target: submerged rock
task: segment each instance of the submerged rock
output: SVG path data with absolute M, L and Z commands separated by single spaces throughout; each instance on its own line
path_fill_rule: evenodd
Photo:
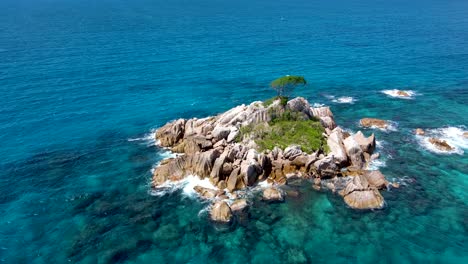
M 423 129 L 419 128 L 418 127 L 415 131 L 415 134 L 418 135 L 425 135 L 425 131 Z
M 383 120 L 375 118 L 364 118 L 360 120 L 360 125 L 364 127 L 375 127 L 379 128 L 384 129 L 388 128 L 389 124 L 386 120 Z
M 229 222 L 231 221 L 233 217 L 231 209 L 228 204 L 224 201 L 218 201 L 213 205 L 211 209 L 210 216 L 213 221 L 220 222 Z
M 263 192 L 263 200 L 272 202 L 275 201 L 284 201 L 284 199 L 283 195 L 279 189 L 271 187 L 266 189 Z
M 429 138 L 429 140 L 428 141 L 438 149 L 442 151 L 451 151 L 455 149 L 451 146 L 444 140 L 436 138 Z

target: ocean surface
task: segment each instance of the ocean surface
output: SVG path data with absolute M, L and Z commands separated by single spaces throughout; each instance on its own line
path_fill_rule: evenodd
M 332 0 L 328 1 L 310 0 L 170 0 L 1 0 L 0 9 L 0 261 L 7 263 L 406 263 L 468 263 L 468 141 L 460 135 L 468 127 L 468 0 Z M 282 204 L 264 204 L 253 194 L 250 216 L 227 227 L 207 222 L 207 203 L 197 199 L 187 187 L 156 194 L 150 189 L 151 169 L 169 153 L 155 146 L 151 132 L 172 119 L 214 115 L 237 105 L 274 96 L 268 85 L 270 81 L 285 74 L 304 75 L 309 85 L 294 92 L 312 102 L 330 106 L 340 126 L 355 131 L 361 130 L 357 121 L 364 116 L 392 120 L 393 128 L 387 131 L 364 129 L 365 134 L 376 133 L 381 159 L 376 166 L 391 180 L 401 183 L 400 188 L 382 192 L 388 204 L 384 210 L 360 212 L 349 209 L 336 193 L 314 191 L 309 183 L 298 184 L 299 197 L 290 197 Z M 454 153 L 443 154 L 430 147 L 423 138 L 412 135 L 418 126 L 456 146 Z M 393 89 L 409 90 L 414 95 L 409 99 L 395 98 Z

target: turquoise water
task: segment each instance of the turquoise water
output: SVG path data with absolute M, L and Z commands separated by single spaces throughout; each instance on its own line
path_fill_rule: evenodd
M 66 0 L 2 0 L 0 6 L 0 153 L 0 260 L 9 263 L 108 263 L 112 262 L 149 263 L 299 263 L 304 262 L 329 263 L 464 263 L 468 262 L 468 161 L 466 143 L 452 132 L 468 128 L 468 3 L 464 0 L 390 1 L 358 0 L 307 1 L 303 0 L 256 1 Z M 396 121 L 396 131 L 376 131 L 384 164 L 380 168 L 389 179 L 401 182 L 401 188 L 382 193 L 388 203 L 385 211 L 359 212 L 348 209 L 336 194 L 314 191 L 307 182 L 294 186 L 301 196 L 289 198 L 286 203 L 269 205 L 255 199 L 249 216 L 228 227 L 213 225 L 207 221 L 206 204 L 177 190 L 162 196 L 150 195 L 151 167 L 167 154 L 146 139 L 150 131 L 175 118 L 213 115 L 239 104 L 268 98 L 274 94 L 268 87 L 269 81 L 283 74 L 304 74 L 310 85 L 295 92 L 313 102 L 330 105 L 340 125 L 356 131 L 361 117 L 375 117 Z M 411 132 L 416 127 L 431 129 L 458 143 L 458 153 L 442 155 L 426 148 Z M 381 92 L 389 89 L 413 90 L 416 94 L 410 101 L 391 97 Z M 334 102 L 332 97 L 352 96 L 356 101 L 352 104 Z

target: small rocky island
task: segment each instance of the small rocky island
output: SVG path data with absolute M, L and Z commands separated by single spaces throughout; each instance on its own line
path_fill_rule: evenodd
M 271 202 L 280 202 L 287 198 L 288 194 L 284 189 L 291 180 L 299 178 L 310 181 L 315 189 L 327 189 L 340 194 L 351 209 L 382 209 L 385 204 L 384 199 L 379 190 L 386 189 L 391 185 L 380 171 L 367 170 L 369 162 L 379 157 L 378 153 L 373 154 L 376 142 L 374 134 L 367 137 L 361 132 L 351 134 L 335 124 L 334 116 L 328 107 L 312 107 L 306 99 L 299 97 L 289 100 L 281 97 L 263 102 L 257 101 L 247 105 L 241 105 L 216 116 L 199 119 L 178 119 L 163 126 L 155 133 L 159 145 L 181 155 L 164 160 L 154 171 L 152 184 L 154 188 L 158 188 L 168 181 L 179 181 L 190 175 L 196 175 L 203 179 L 207 178 L 217 188 L 194 187 L 195 191 L 204 199 L 213 200 L 210 215 L 213 221 L 229 222 L 237 212 L 246 210 L 250 203 L 239 194 L 244 190 L 260 184 L 264 187 L 261 199 Z M 369 119 L 361 122 L 368 126 Z

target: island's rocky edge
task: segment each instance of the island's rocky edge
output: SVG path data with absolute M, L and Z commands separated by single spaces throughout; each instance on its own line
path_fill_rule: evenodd
M 355 209 L 381 209 L 386 204 L 379 190 L 386 189 L 391 185 L 380 171 L 372 171 L 366 170 L 370 161 L 378 158 L 378 153 L 373 154 L 376 142 L 374 134 L 366 138 L 361 131 L 352 135 L 336 125 L 330 107 L 312 107 L 306 99 L 298 97 L 288 101 L 284 106 L 279 99 L 267 106 L 259 101 L 246 105 L 241 105 L 219 115 L 201 119 L 179 119 L 168 123 L 156 131 L 156 139 L 159 145 L 167 148 L 176 153 L 184 153 L 174 158 L 164 159 L 154 171 L 152 184 L 155 189 L 169 181 L 179 181 L 190 175 L 196 175 L 201 178 L 208 178 L 217 189 L 205 188 L 197 185 L 194 189 L 202 198 L 212 199 L 214 203 L 210 213 L 211 218 L 216 221 L 229 222 L 235 213 L 246 209 L 249 202 L 235 194 L 239 191 L 265 180 L 272 185 L 263 191 L 263 199 L 267 201 L 283 201 L 287 195 L 280 186 L 287 185 L 290 179 L 302 178 L 311 180 L 315 189 L 325 188 L 340 194 L 348 206 Z M 323 135 L 330 151 L 318 150 L 310 154 L 301 151 L 301 146 L 293 145 L 283 149 L 277 148 L 259 152 L 256 142 L 248 138 L 240 141 L 238 136 L 242 127 L 254 124 L 267 123 L 272 120 L 271 109 L 284 110 L 299 113 L 309 119 L 318 119 L 326 131 Z M 361 125 L 373 126 L 373 120 L 364 120 Z

